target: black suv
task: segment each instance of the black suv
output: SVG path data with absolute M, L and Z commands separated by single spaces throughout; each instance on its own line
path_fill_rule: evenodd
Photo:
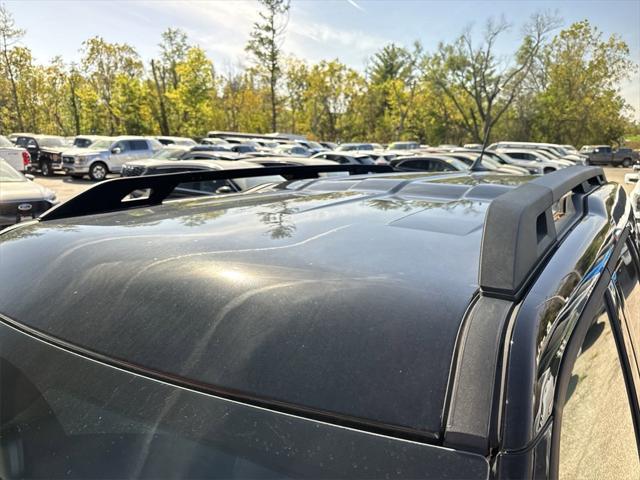
M 4 478 L 160 478 L 511 478 L 638 478 L 640 311 L 638 233 L 624 192 L 596 167 L 570 167 L 540 178 L 468 172 L 394 173 L 376 166 L 321 166 L 182 173 L 106 180 L 47 213 L 40 219 L 0 234 L 0 476 Z M 260 192 L 162 202 L 179 183 L 241 176 L 274 175 L 298 178 Z M 338 169 L 387 173 L 309 178 Z M 150 189 L 148 198 L 121 200 L 136 189 Z
M 70 148 L 63 137 L 55 136 L 38 135 L 25 133 L 23 134 L 13 134 L 12 137 L 15 144 L 26 149 L 30 155 L 30 163 L 25 168 L 30 172 L 40 172 L 46 176 L 52 176 L 56 170 L 62 170 L 62 153 Z

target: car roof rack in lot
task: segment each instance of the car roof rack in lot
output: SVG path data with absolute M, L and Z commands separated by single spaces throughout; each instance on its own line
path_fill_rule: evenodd
M 289 166 L 239 169 L 212 170 L 126 177 L 107 180 L 97 184 L 63 203 L 51 209 L 38 218 L 42 221 L 47 221 L 79 216 L 96 214 L 161 204 L 172 192 L 181 183 L 281 175 L 293 180 L 318 177 L 320 173 L 344 172 L 352 175 L 374 173 L 389 173 L 394 171 L 391 167 L 384 165 L 369 165 L 347 164 L 340 165 Z M 133 191 L 150 189 L 148 197 L 124 200 Z
M 488 208 L 484 224 L 481 252 L 479 282 L 484 295 L 516 301 L 521 296 L 529 278 L 533 276 L 545 258 L 559 241 L 583 215 L 583 196 L 604 182 L 604 174 L 601 167 L 593 167 L 573 166 L 545 175 L 518 187 L 494 199 Z M 562 211 L 554 210 L 561 201 Z

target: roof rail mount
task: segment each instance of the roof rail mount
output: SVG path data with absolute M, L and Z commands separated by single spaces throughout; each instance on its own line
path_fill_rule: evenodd
M 374 173 L 389 173 L 394 171 L 391 167 L 384 165 L 335 164 L 337 165 L 289 166 L 199 171 L 165 174 L 122 177 L 103 181 L 49 210 L 38 218 L 42 221 L 46 221 L 122 210 L 161 204 L 172 192 L 181 183 L 281 175 L 290 180 L 316 178 L 322 173 L 342 172 L 350 175 Z M 151 189 L 148 197 L 124 200 L 133 191 Z
M 516 188 L 494 199 L 490 204 L 485 218 L 480 259 L 479 282 L 483 295 L 516 301 L 520 298 L 526 285 L 549 252 L 584 214 L 581 198 L 605 182 L 604 171 L 599 167 L 572 166 L 543 176 Z M 575 214 L 558 222 L 554 222 L 553 205 L 572 191 L 574 195 L 569 205 Z

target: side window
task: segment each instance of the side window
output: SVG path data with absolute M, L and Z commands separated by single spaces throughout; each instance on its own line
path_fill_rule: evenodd
M 148 150 L 150 149 L 146 141 L 144 140 L 129 140 L 125 142 L 123 142 L 128 144 L 128 150 L 137 151 L 141 151 Z
M 520 159 L 518 160 L 526 159 L 527 154 L 524 154 L 520 152 L 512 152 L 508 153 L 508 155 L 515 159 Z
M 631 407 L 616 342 L 608 312 L 603 308 L 588 329 L 572 368 L 563 406 L 559 436 L 559 461 L 558 478 L 562 480 L 577 479 L 637 479 L 640 465 Z
M 436 172 L 445 171 L 450 171 L 454 169 L 450 166 L 450 165 L 443 161 L 437 160 L 430 160 L 429 163 L 429 171 L 438 171 Z
M 425 170 L 427 166 L 427 162 L 422 160 L 405 160 L 407 161 L 400 162 L 397 166 L 404 169 L 417 170 Z
M 35 139 L 31 138 L 32 139 L 25 139 L 26 141 L 26 147 L 29 148 L 38 148 L 37 141 L 36 143 Z
M 113 145 L 112 146 L 111 150 L 113 150 L 115 148 L 119 148 L 121 153 L 131 150 L 129 146 L 129 142 L 125 141 L 120 141 Z
M 189 182 L 180 184 L 175 188 L 190 190 L 198 192 L 209 193 L 215 193 L 217 189 L 221 187 L 226 185 L 232 187 L 224 180 L 210 180 L 208 181 Z

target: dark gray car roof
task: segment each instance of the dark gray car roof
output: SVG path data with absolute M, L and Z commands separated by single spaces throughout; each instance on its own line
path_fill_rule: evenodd
M 170 378 L 187 379 L 212 392 L 229 393 L 417 433 L 434 440 L 442 433 L 446 393 L 456 339 L 463 315 L 478 288 L 478 264 L 484 217 L 491 199 L 529 178 L 521 176 L 415 173 L 296 181 L 284 189 L 256 195 L 238 195 L 167 203 L 163 205 L 41 223 L 1 234 L 0 312 L 20 323 L 88 350 Z M 25 263 L 24 251 L 36 253 Z

